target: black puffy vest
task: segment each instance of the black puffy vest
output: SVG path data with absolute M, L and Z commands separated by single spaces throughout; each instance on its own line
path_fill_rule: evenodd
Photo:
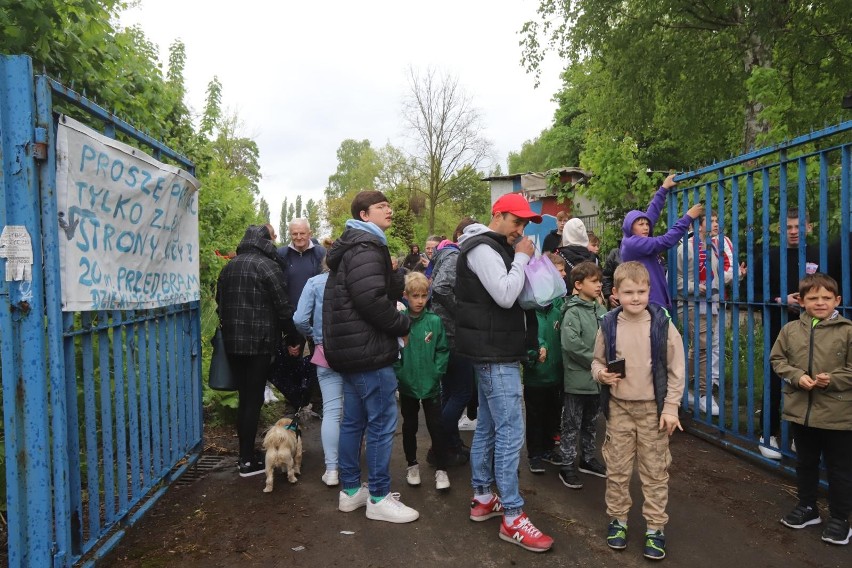
M 457 277 L 455 287 L 457 305 L 456 318 L 456 352 L 475 361 L 504 362 L 522 361 L 528 358 L 525 345 L 526 327 L 525 314 L 516 301 L 510 309 L 503 309 L 495 302 L 477 277 L 468 266 L 467 255 L 475 246 L 485 244 L 498 252 L 505 264 L 506 270 L 510 269 L 514 256 L 514 250 L 507 242 L 506 237 L 494 232 L 488 232 L 466 239 L 460 246 L 461 253 L 457 265 Z

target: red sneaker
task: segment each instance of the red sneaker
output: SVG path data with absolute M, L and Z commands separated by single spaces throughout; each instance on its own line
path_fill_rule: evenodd
M 470 518 L 473 521 L 484 521 L 497 516 L 502 516 L 503 512 L 503 507 L 501 501 L 497 495 L 492 494 L 491 499 L 486 503 L 481 503 L 475 499 L 472 499 L 470 509 L 471 507 Z
M 501 539 L 512 543 L 532 552 L 544 552 L 549 550 L 553 544 L 553 539 L 539 531 L 531 522 L 524 512 L 515 521 L 511 527 L 506 525 L 505 518 L 501 524 L 499 535 Z

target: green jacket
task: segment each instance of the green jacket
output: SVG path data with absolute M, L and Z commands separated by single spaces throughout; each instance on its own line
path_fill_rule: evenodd
M 530 352 L 529 361 L 524 362 L 523 379 L 524 386 L 545 387 L 559 385 L 562 374 L 562 361 L 559 344 L 561 312 L 564 298 L 556 298 L 549 307 L 535 309 L 538 325 L 538 348 L 544 347 L 547 351 L 546 360 L 542 363 L 538 362 L 538 352 Z
M 852 334 L 852 322 L 836 313 L 812 326 L 812 317 L 803 312 L 799 320 L 789 322 L 782 329 L 771 351 L 770 361 L 775 371 L 784 380 L 783 391 L 784 395 L 783 418 L 806 426 L 831 430 L 852 430 Z M 821 373 L 829 373 L 830 381 L 826 388 L 814 388 L 809 391 L 798 388 L 798 380 L 804 373 L 812 377 Z
M 592 378 L 591 369 L 596 335 L 600 326 L 600 320 L 608 311 L 596 301 L 588 302 L 576 295 L 570 297 L 563 308 L 564 314 L 562 324 L 561 347 L 564 370 L 564 392 L 574 394 L 600 394 L 600 385 Z
M 441 379 L 446 372 L 449 356 L 449 347 L 443 324 L 439 316 L 427 309 L 417 318 L 409 315 L 412 323 L 410 329 L 408 343 L 402 350 L 400 359 L 394 365 L 399 384 L 399 394 L 420 400 L 429 399 L 439 396 Z M 408 314 L 408 310 L 403 311 Z

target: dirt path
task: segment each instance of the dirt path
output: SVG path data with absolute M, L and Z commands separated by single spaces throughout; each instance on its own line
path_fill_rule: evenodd
M 521 490 L 527 502 L 526 510 L 535 524 L 556 539 L 552 552 L 533 554 L 497 539 L 498 519 L 473 524 L 466 516 L 471 493 L 468 466 L 450 469 L 451 490 L 439 495 L 431 482 L 432 468 L 423 468 L 423 486 L 407 488 L 400 438 L 395 441 L 392 469 L 394 491 L 401 491 L 403 502 L 420 510 L 421 518 L 413 524 L 395 525 L 367 520 L 362 510 L 345 514 L 337 511 L 337 490 L 324 486 L 319 479 L 324 470 L 317 419 L 304 425 L 305 452 L 302 477 L 297 485 L 288 484 L 284 475 L 277 476 L 274 493 L 263 494 L 263 476 L 240 479 L 230 457 L 220 468 L 187 485 L 172 488 L 100 565 L 152 568 L 170 566 L 197 567 L 359 566 L 423 568 L 439 565 L 480 567 L 531 566 L 631 567 L 648 565 L 641 555 L 641 494 L 634 475 L 634 510 L 629 520 L 630 536 L 627 550 L 615 553 L 605 545 L 604 480 L 582 474 L 585 487 L 579 491 L 567 489 L 558 481 L 556 465 L 540 476 L 529 473 L 525 458 L 521 462 Z M 794 505 L 792 482 L 745 462 L 702 440 L 680 432 L 673 440 L 669 511 L 667 566 L 714 567 L 852 567 L 852 546 L 836 547 L 820 542 L 820 526 L 794 532 L 778 523 L 779 516 Z M 236 447 L 229 433 L 209 432 L 206 439 L 215 447 Z M 420 452 L 423 456 L 428 445 L 425 426 L 421 425 Z M 468 443 L 471 433 L 462 433 Z

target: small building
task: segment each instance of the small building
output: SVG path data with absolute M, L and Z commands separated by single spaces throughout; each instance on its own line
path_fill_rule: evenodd
M 551 188 L 548 181 L 554 174 L 558 174 L 560 183 L 572 186 L 586 184 L 593 173 L 577 167 L 561 167 L 542 173 L 530 172 L 482 178 L 490 183 L 492 204 L 501 196 L 508 193 L 523 193 L 530 202 L 532 209 L 543 216 L 543 222 L 538 225 L 530 223 L 524 233 L 533 239 L 539 249 L 544 238 L 548 233 L 556 228 L 556 214 L 560 211 L 565 211 L 573 217 L 582 218 L 587 229 L 598 232 L 598 204 L 592 200 L 576 194 L 573 199 L 559 200 L 555 189 Z

